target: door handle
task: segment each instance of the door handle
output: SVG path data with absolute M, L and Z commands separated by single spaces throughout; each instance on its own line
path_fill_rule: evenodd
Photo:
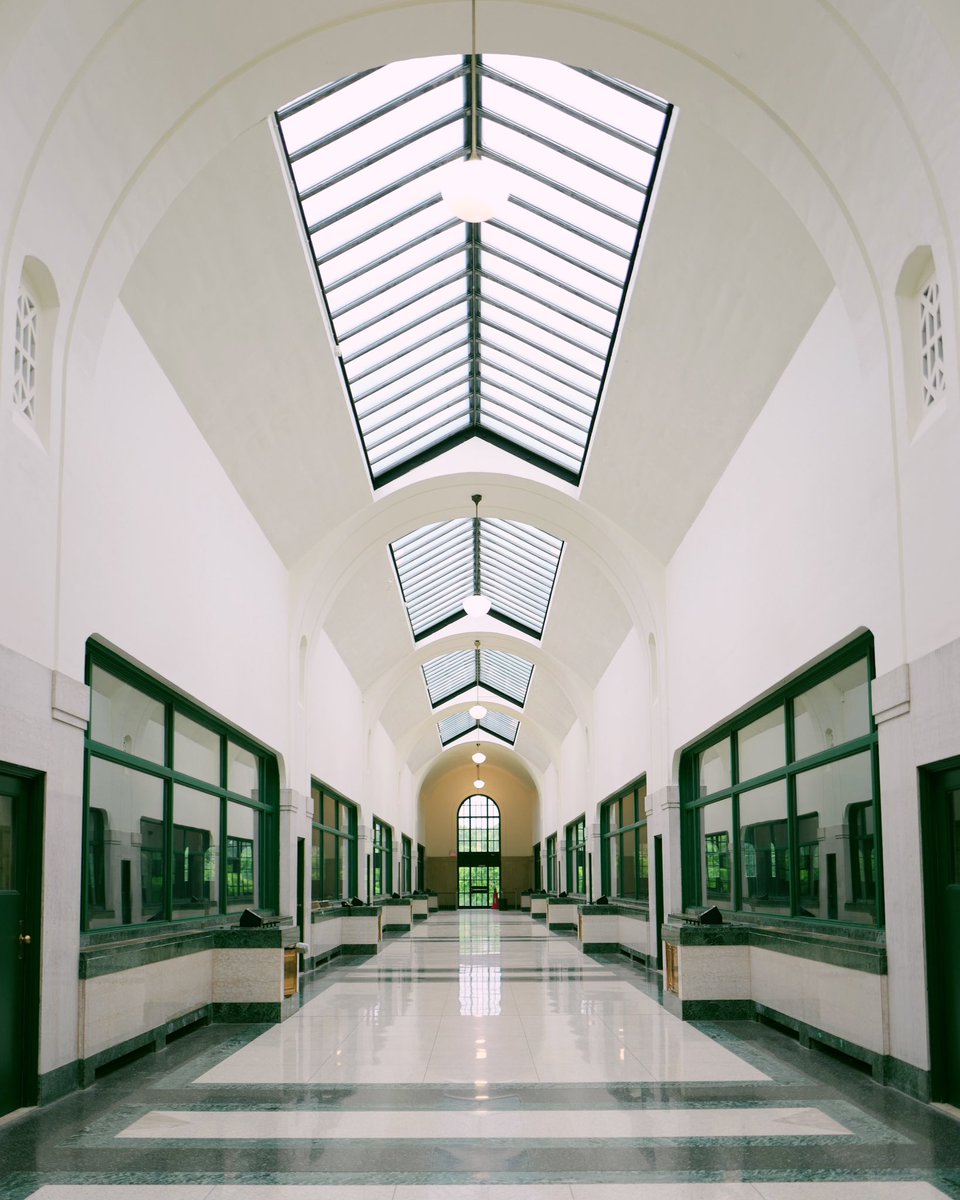
M 20 945 L 30 945 L 32 941 L 31 936 L 32 935 L 20 933 L 18 938 Z

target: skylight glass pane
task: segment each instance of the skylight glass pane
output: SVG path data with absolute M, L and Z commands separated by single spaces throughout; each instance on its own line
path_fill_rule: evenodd
M 495 649 L 481 648 L 480 653 L 480 682 L 483 686 L 504 696 L 522 707 L 525 702 L 534 668 L 533 664 L 516 655 Z
M 473 522 L 469 517 L 425 527 L 391 544 L 391 549 L 415 639 L 462 613 L 462 598 L 473 591 Z
M 534 58 L 493 55 L 478 61 L 483 82 L 477 120 L 481 145 L 511 171 L 511 202 L 499 220 L 468 226 L 453 219 L 440 199 L 443 168 L 469 152 L 468 61 L 450 56 L 395 63 L 333 83 L 280 110 L 277 119 L 352 405 L 375 486 L 474 433 L 491 437 L 574 483 L 579 482 L 653 178 L 671 107 L 617 80 Z
M 517 623 L 537 636 L 542 634 L 563 543 L 550 535 L 518 522 L 491 519 L 481 521 L 480 566 L 481 591 L 490 597 L 495 614 Z
M 424 664 L 422 669 L 430 701 L 434 707 L 456 696 L 476 684 L 476 650 L 465 649 L 441 656 Z
M 468 732 L 475 730 L 478 726 L 476 721 L 469 714 L 467 710 L 449 716 L 437 724 L 441 742 L 444 747 Z
M 490 709 L 487 714 L 479 723 L 480 728 L 494 736 L 512 745 L 515 743 L 519 729 L 519 721 L 507 715 Z

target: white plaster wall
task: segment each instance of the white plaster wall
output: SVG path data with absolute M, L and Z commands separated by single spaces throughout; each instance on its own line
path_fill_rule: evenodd
M 627 636 L 598 684 L 594 694 L 593 736 L 591 749 L 594 793 L 598 800 L 613 793 L 648 769 L 650 752 L 650 699 L 649 656 L 646 642 L 634 628 Z
M 77 406 L 68 419 L 64 490 L 64 540 L 59 627 L 61 668 L 82 679 L 86 639 L 96 633 L 196 700 L 283 753 L 288 743 L 287 573 L 160 370 L 122 307 L 116 304 L 101 349 L 94 393 Z
M 590 739 L 587 729 L 578 720 L 572 726 L 560 749 L 558 774 L 557 849 L 557 860 L 560 890 L 571 890 L 570 881 L 566 879 L 565 826 L 585 813 L 588 827 L 596 822 L 597 797 L 593 796 L 590 784 Z
M 835 293 L 825 306 L 668 567 L 670 741 L 675 750 L 725 718 L 859 628 L 870 628 L 875 636 L 879 671 L 898 662 L 902 644 L 894 477 L 885 397 L 865 394 L 844 306 Z
M 359 804 L 364 794 L 363 766 L 365 755 L 362 696 L 359 689 L 326 635 L 319 630 L 310 641 L 305 694 L 306 710 L 305 760 L 307 768 L 299 784 L 308 794 L 310 775 L 314 776 Z

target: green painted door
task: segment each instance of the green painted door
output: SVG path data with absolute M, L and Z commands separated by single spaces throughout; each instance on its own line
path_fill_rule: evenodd
M 960 1107 L 960 770 L 955 769 L 939 773 L 930 794 L 925 814 L 925 867 L 928 940 L 928 961 L 931 1031 L 931 1058 L 934 1098 Z
M 27 1004 L 34 975 L 37 950 L 35 932 L 29 928 L 30 897 L 28 827 L 29 788 L 25 781 L 0 774 L 0 1116 L 31 1101 L 36 1067 L 35 1059 L 31 1056 L 34 1040 L 30 1034 L 36 1017 Z

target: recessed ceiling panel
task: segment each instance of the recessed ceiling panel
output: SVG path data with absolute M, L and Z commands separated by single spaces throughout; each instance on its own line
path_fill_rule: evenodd
M 396 63 L 339 80 L 279 110 L 277 120 L 307 239 L 333 330 L 343 377 L 375 487 L 472 436 L 484 438 L 574 483 L 579 482 L 670 117 L 671 105 L 618 80 L 540 59 L 494 55 L 478 58 L 475 73 L 469 58 L 439 57 Z M 500 215 L 482 224 L 467 224 L 454 217 L 440 197 L 445 167 L 468 156 L 474 124 L 481 154 L 509 170 L 510 201 Z

